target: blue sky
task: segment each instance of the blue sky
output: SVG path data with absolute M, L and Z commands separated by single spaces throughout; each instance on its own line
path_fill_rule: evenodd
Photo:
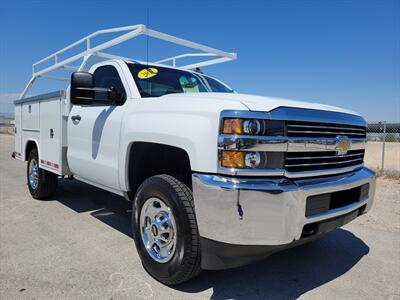
M 146 23 L 147 7 L 150 12 L 149 22 L 151 28 L 239 54 L 237 61 L 205 68 L 204 72 L 222 80 L 240 92 L 289 98 L 330 104 L 345 107 L 362 113 L 368 121 L 400 121 L 400 1 L 214 1 L 52 1 L 48 0 L 20 1 L 4 0 L 0 5 L 0 32 L 1 36 L 0 59 L 0 113 L 10 109 L 10 105 L 6 103 L 23 89 L 30 76 L 32 63 L 76 40 L 99 29 L 142 23 Z M 145 40 L 141 40 L 116 47 L 115 53 L 145 59 Z M 182 52 L 186 49 L 169 48 L 151 39 L 149 50 L 150 60 Z M 36 92 L 50 91 L 60 86 L 41 83 Z

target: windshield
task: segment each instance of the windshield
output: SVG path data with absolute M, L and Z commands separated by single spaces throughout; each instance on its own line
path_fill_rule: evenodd
M 204 75 L 187 71 L 157 66 L 137 64 L 128 63 L 127 64 L 138 87 L 141 97 L 157 97 L 174 93 L 198 93 L 209 92 L 232 93 L 233 90 L 216 80 Z

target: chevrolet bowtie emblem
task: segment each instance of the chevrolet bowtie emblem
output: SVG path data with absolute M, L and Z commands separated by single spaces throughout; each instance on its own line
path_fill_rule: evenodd
M 336 139 L 335 149 L 337 155 L 343 155 L 347 154 L 347 151 L 350 150 L 351 146 L 351 142 L 348 138 L 347 136 L 337 136 Z

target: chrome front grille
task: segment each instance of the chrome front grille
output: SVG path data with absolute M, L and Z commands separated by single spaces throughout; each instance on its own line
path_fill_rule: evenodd
M 337 124 L 321 123 L 311 122 L 291 121 L 287 121 L 286 128 L 287 126 L 287 137 L 319 137 L 330 138 L 335 137 L 339 135 L 346 136 L 349 138 L 366 138 L 366 126 L 361 126 L 342 124 Z
M 285 166 L 285 170 L 289 172 L 299 172 L 314 171 L 330 169 L 344 168 L 359 165 L 363 163 L 364 155 L 364 150 L 352 150 L 343 155 L 337 155 L 335 151 L 307 152 L 288 152 L 286 155 Z

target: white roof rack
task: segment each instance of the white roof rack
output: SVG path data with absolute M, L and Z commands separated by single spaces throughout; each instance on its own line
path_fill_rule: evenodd
M 106 49 L 132 39 L 141 35 L 145 35 L 162 40 L 187 47 L 193 49 L 203 51 L 200 53 L 188 53 L 152 62 L 158 64 L 170 62 L 175 68 L 179 59 L 190 57 L 213 57 L 210 59 L 187 65 L 179 66 L 179 68 L 186 69 L 193 69 L 229 61 L 237 59 L 236 53 L 230 53 L 217 49 L 176 37 L 147 28 L 144 24 L 107 29 L 97 31 L 38 61 L 32 65 L 32 77 L 21 94 L 20 99 L 24 98 L 30 88 L 33 84 L 36 78 L 41 78 L 55 80 L 62 80 L 69 81 L 68 78 L 49 76 L 45 74 L 58 69 L 63 69 L 73 71 L 82 70 L 90 57 L 95 56 L 108 59 L 119 58 L 125 60 L 135 61 L 137 60 L 101 52 Z M 119 36 L 93 47 L 91 45 L 91 40 L 97 36 L 110 33 L 120 33 L 124 33 Z M 60 55 L 84 43 L 86 43 L 86 50 L 77 54 L 59 61 Z M 69 64 L 83 59 L 79 67 L 71 66 Z M 44 63 L 48 63 L 46 67 L 40 68 Z M 48 65 L 49 61 L 52 64 Z

